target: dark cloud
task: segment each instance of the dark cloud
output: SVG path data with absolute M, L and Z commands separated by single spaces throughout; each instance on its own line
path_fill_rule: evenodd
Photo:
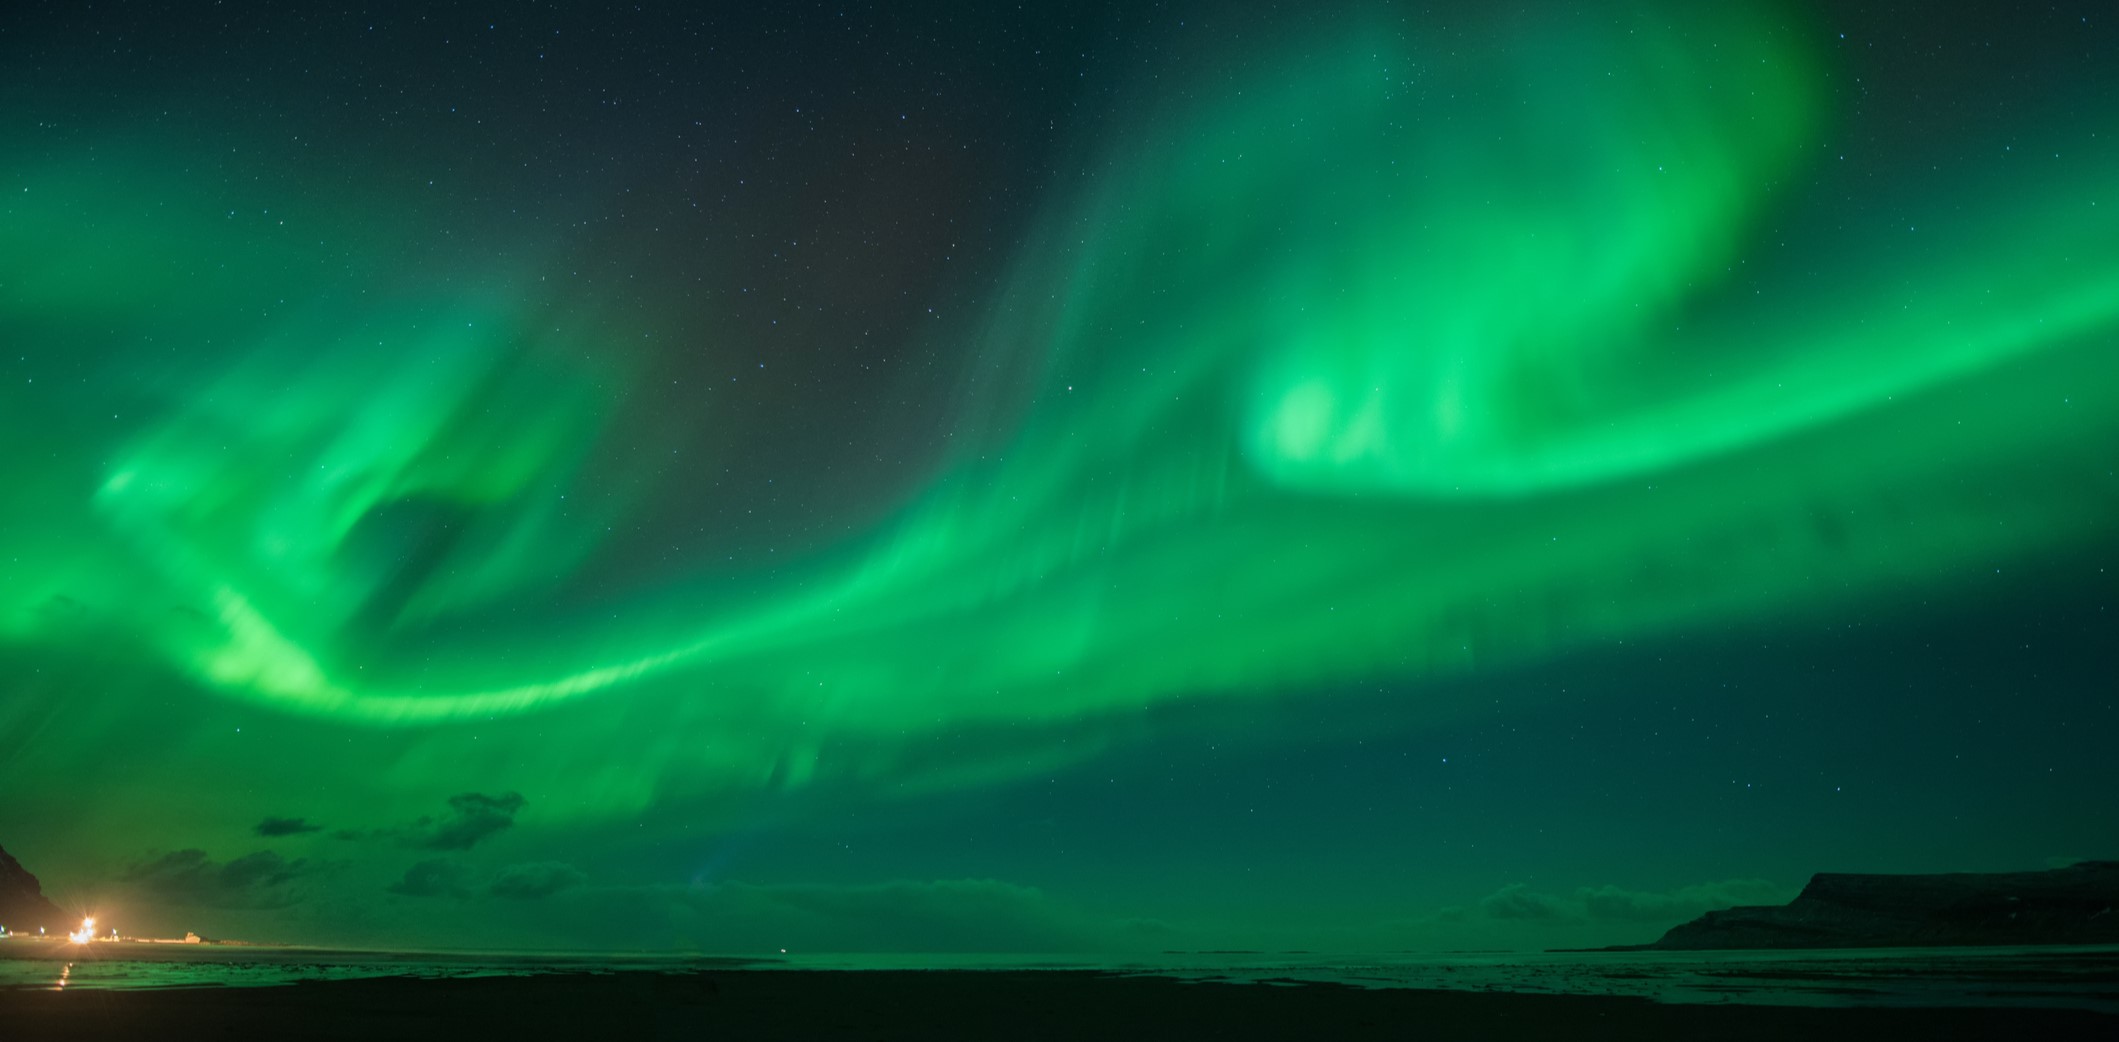
M 449 798 L 450 813 L 438 819 L 423 818 L 402 832 L 401 840 L 405 845 L 420 849 L 447 851 L 468 850 L 482 840 L 513 825 L 515 815 L 527 802 L 521 795 L 512 792 L 497 796 L 469 792 Z
M 302 900 L 306 896 L 299 884 L 316 869 L 306 858 L 289 861 L 271 851 L 260 851 L 222 863 L 213 861 L 203 850 L 187 849 L 173 852 L 130 866 L 120 879 L 162 904 L 241 909 L 266 909 L 286 907 Z
M 1566 893 L 1535 892 L 1523 884 L 1510 884 L 1481 900 L 1474 911 L 1487 919 L 1540 922 L 1675 923 L 1693 918 L 1707 911 L 1735 906 L 1785 903 L 1795 894 L 1790 889 L 1762 880 L 1732 880 L 1688 886 L 1667 891 L 1634 891 L 1614 886 L 1582 887 Z M 1469 916 L 1465 909 L 1446 909 L 1440 918 L 1457 922 Z
M 489 892 L 495 896 L 519 900 L 540 899 L 586 882 L 585 874 L 569 865 L 557 862 L 537 862 L 509 866 L 501 870 L 488 887 Z
M 459 863 L 450 859 L 442 858 L 418 862 L 406 870 L 402 878 L 386 886 L 388 892 L 418 898 L 441 897 L 467 898 L 473 893 L 469 870 Z
M 440 851 L 461 851 L 470 849 L 483 840 L 512 826 L 516 815 L 527 802 L 519 793 L 510 792 L 495 796 L 472 792 L 449 797 L 449 813 L 439 817 L 424 816 L 409 824 L 373 829 L 341 829 L 332 833 L 332 838 L 349 841 L 388 839 L 413 849 Z
M 387 885 L 385 890 L 404 896 L 470 898 L 481 893 L 514 900 L 538 900 L 579 886 L 586 882 L 586 875 L 570 865 L 552 861 L 516 864 L 504 868 L 487 880 L 481 880 L 482 874 L 455 859 L 437 858 L 418 862 L 407 869 L 400 879 Z
M 257 835 L 267 837 L 276 837 L 321 831 L 323 826 L 310 823 L 301 818 L 267 817 L 254 826 L 254 831 Z

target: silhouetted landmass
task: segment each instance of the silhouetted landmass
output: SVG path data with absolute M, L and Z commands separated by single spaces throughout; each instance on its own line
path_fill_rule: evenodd
M 0 989 L 0 1026 L 24 1039 L 134 1039 L 163 1037 L 294 1038 L 374 1040 L 494 1038 L 522 1042 L 542 1038 L 963 1040 L 1152 1039 L 1502 1039 L 1633 1040 L 1666 1038 L 1734 1040 L 1933 1039 L 2111 1039 L 2119 1018 L 2086 1010 L 2043 1008 L 1838 1008 L 1729 1004 L 1676 1005 L 1629 997 L 1359 988 L 1335 984 L 1225 984 L 1066 971 L 765 971 L 667 975 L 642 973 L 525 977 L 308 981 L 285 987 L 106 991 Z
M 12 856 L 0 847 L 0 926 L 16 932 L 33 932 L 40 927 L 57 930 L 70 924 L 65 914 L 43 895 L 39 881 Z
M 1624 946 L 1613 950 L 1767 949 L 2082 944 L 2119 943 L 2119 861 L 2090 861 L 2051 871 L 1977 874 L 1965 873 L 1927 875 L 1817 874 L 1794 901 L 1782 906 L 1753 906 L 1714 911 L 1676 927 L 1652 944 Z

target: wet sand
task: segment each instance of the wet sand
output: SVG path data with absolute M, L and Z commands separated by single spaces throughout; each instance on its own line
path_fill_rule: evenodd
M 1205 983 L 1071 971 L 742 971 L 683 974 L 631 973 L 436 979 L 389 978 L 299 983 L 283 987 L 162 990 L 0 991 L 0 1023 L 8 1037 L 90 1039 L 177 1037 L 261 1037 L 349 1039 L 475 1038 L 1010 1039 L 1152 1038 L 1289 1039 L 1305 1038 L 1686 1039 L 2119 1039 L 2119 1017 L 2071 1009 L 1980 1008 L 1916 1009 L 1660 1004 L 1640 998 L 1356 988 L 1329 984 L 1285 986 Z

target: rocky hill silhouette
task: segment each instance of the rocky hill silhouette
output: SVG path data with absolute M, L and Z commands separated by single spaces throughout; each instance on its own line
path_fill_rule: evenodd
M 2079 944 L 2119 943 L 2119 861 L 2088 861 L 2049 871 L 1907 875 L 1822 873 L 1814 876 L 1798 897 L 1786 905 L 1741 907 L 1713 911 L 1672 929 L 1655 943 L 1625 947 L 1637 950 L 1754 949 Z
M 14 932 L 33 932 L 41 927 L 55 931 L 63 931 L 70 923 L 64 913 L 43 895 L 39 881 L 4 849 L 0 847 L 0 926 Z

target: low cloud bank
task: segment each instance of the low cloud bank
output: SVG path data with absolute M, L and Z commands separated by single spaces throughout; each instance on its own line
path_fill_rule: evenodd
M 1615 886 L 1582 887 L 1566 892 L 1536 891 L 1523 884 L 1507 885 L 1479 901 L 1475 907 L 1446 909 L 1445 918 L 1461 921 L 1469 918 L 1552 923 L 1591 923 L 1676 924 L 1712 910 L 1742 905 L 1784 904 L 1796 894 L 1792 889 L 1765 880 L 1741 879 L 1691 885 L 1667 891 L 1630 890 Z
M 289 907 L 307 898 L 303 883 L 316 872 L 316 866 L 306 859 L 286 860 L 273 851 L 261 851 L 218 863 L 201 849 L 186 849 L 155 856 L 132 865 L 121 874 L 120 882 L 157 902 L 167 905 L 235 909 L 269 909 Z

